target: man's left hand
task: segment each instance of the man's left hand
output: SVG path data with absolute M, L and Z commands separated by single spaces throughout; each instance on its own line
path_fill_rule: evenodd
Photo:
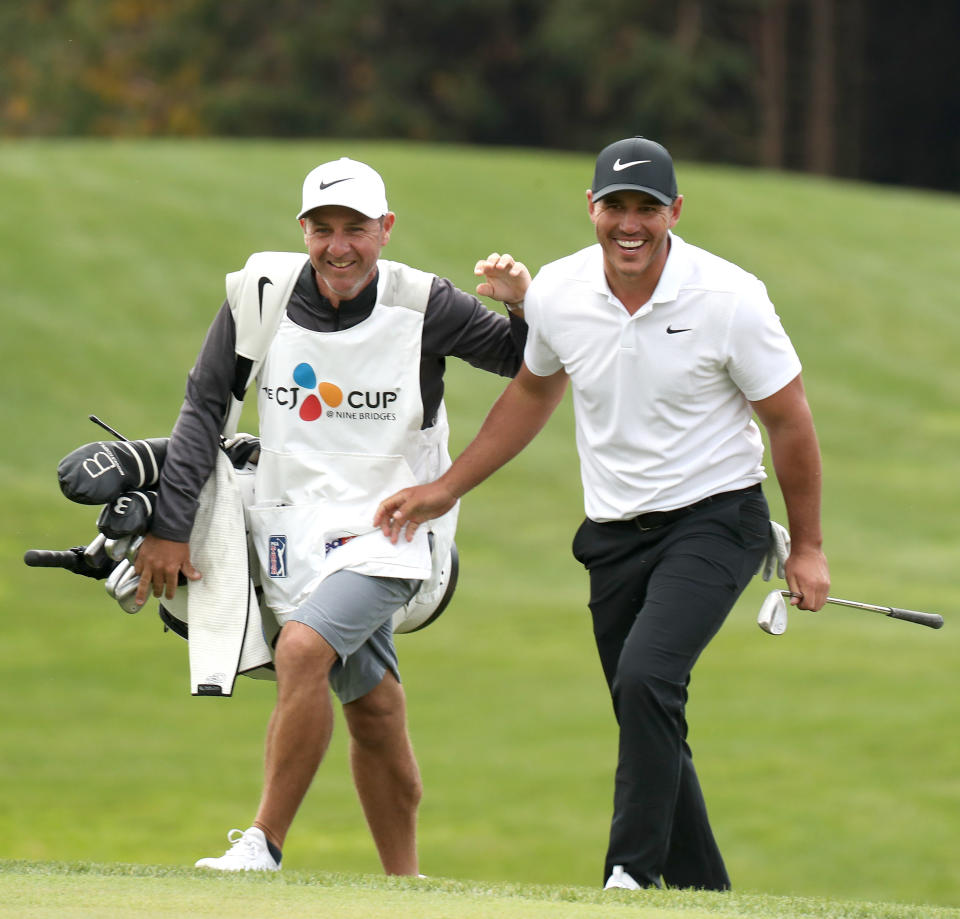
M 830 586 L 830 577 L 826 558 L 823 552 L 818 548 L 799 546 L 794 542 L 785 565 L 785 577 L 789 591 L 797 595 L 789 601 L 801 609 L 815 611 L 820 610 L 826 602 Z

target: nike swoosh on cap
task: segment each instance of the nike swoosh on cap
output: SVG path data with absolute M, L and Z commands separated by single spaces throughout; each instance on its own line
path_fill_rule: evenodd
M 352 179 L 354 177 L 347 177 L 342 179 L 334 180 L 329 182 L 325 182 L 321 181 L 318 188 L 322 191 L 338 183 Z
M 621 163 L 620 159 L 618 158 L 612 167 L 614 171 L 621 171 L 635 165 L 645 164 L 653 162 L 649 159 L 636 161 L 632 161 L 625 163 Z

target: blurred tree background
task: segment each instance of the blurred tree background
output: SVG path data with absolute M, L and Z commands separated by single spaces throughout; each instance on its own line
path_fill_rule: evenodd
M 954 57 L 960 26 L 960 5 L 954 0 L 924 0 L 898 5 L 852 0 L 294 0 L 33 0 L 3 4 L 0 13 L 0 136 L 191 136 L 396 138 L 593 151 L 613 139 L 638 132 L 664 141 L 678 158 L 780 169 L 960 191 L 960 107 Z

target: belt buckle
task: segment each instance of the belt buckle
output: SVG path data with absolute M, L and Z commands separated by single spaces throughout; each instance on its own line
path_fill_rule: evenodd
M 660 528 L 664 525 L 667 512 L 652 512 L 645 514 L 639 515 L 633 520 L 639 531 L 646 532 Z M 644 525 L 643 520 L 649 521 L 649 525 Z

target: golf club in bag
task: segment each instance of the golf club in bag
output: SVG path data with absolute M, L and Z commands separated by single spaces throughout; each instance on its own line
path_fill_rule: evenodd
M 28 549 L 23 558 L 28 567 L 59 568 L 105 582 L 106 593 L 127 613 L 135 613 L 142 609 L 135 596 L 139 580 L 134 568 L 137 551 L 149 526 L 156 503 L 156 486 L 165 459 L 168 437 L 132 441 L 93 414 L 88 419 L 119 439 L 115 441 L 99 441 L 78 447 L 60 461 L 57 472 L 61 491 L 69 500 L 86 505 L 103 504 L 96 522 L 98 533 L 89 544 L 64 550 Z M 393 630 L 398 633 L 419 631 L 434 622 L 448 606 L 457 584 L 459 569 L 458 551 L 454 542 L 440 568 L 436 586 L 428 596 L 416 595 L 394 615 Z M 259 456 L 259 439 L 249 434 L 239 434 L 221 444 L 238 475 L 246 500 L 252 500 L 252 474 Z M 161 602 L 161 619 L 178 634 L 187 638 L 186 621 L 173 628 L 168 620 L 185 619 L 186 591 L 178 591 L 180 603 Z M 181 574 L 179 587 L 187 583 Z

